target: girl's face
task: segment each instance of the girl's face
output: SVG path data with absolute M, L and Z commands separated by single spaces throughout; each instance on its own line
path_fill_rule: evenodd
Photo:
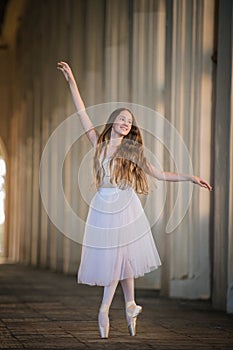
M 133 119 L 131 114 L 129 111 L 125 110 L 123 110 L 115 119 L 113 124 L 112 127 L 115 133 L 119 134 L 119 136 L 123 136 L 127 135 L 130 131 L 132 124 Z

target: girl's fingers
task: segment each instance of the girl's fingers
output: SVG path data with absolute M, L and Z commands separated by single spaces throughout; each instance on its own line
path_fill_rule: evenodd
M 67 70 L 70 68 L 68 66 L 63 63 L 60 62 L 56 65 L 59 67 L 63 69 Z
M 69 66 L 66 62 L 62 61 L 58 63 L 68 69 L 69 67 Z
M 58 64 L 57 69 L 60 69 L 58 70 L 62 71 L 62 72 L 65 76 L 67 80 L 69 75 L 69 70 L 65 67 L 61 65 Z
M 212 187 L 207 183 L 205 183 L 204 187 L 208 188 L 211 192 L 212 191 Z
M 210 190 L 211 192 L 212 190 L 212 188 L 209 183 L 201 179 L 199 181 L 199 185 L 202 187 L 204 187 Z

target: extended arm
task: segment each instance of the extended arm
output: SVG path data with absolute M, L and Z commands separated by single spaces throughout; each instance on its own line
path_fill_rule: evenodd
M 85 132 L 92 145 L 95 146 L 98 140 L 99 135 L 97 130 L 96 129 L 93 125 L 86 111 L 84 103 L 80 95 L 80 93 L 74 77 L 71 69 L 67 63 L 62 61 L 57 64 L 57 67 L 64 75 L 69 84 L 70 90 L 72 95 L 73 101 L 77 110 L 81 122 Z
M 208 182 L 198 177 L 199 176 L 184 174 L 175 173 L 173 172 L 161 171 L 156 168 L 151 164 L 149 164 L 149 168 L 145 169 L 145 172 L 159 180 L 167 181 L 171 181 L 175 182 L 180 181 L 190 181 L 194 183 L 200 185 L 198 186 L 204 187 L 212 191 L 213 188 L 212 188 Z

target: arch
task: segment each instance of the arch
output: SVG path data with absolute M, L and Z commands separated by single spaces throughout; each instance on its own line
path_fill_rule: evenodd
M 4 260 L 8 255 L 8 241 L 7 237 L 8 227 L 8 205 L 9 189 L 8 182 L 9 184 L 8 178 L 9 180 L 9 167 L 8 156 L 5 144 L 0 136 L 0 157 L 4 160 L 6 168 L 5 182 L 4 186 L 5 192 L 4 209 L 5 219 L 3 224 L 2 225 L 2 232 L 0 232 L 1 235 L 2 233 L 2 237 L 0 243 L 0 256 L 1 260 Z

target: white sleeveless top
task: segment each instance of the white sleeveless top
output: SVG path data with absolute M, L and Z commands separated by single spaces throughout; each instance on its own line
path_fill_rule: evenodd
M 104 159 L 103 166 L 103 167 L 105 171 L 105 173 L 101 184 L 100 187 L 117 187 L 117 184 L 115 182 L 111 183 L 110 180 L 110 165 L 111 157 L 107 157 Z

